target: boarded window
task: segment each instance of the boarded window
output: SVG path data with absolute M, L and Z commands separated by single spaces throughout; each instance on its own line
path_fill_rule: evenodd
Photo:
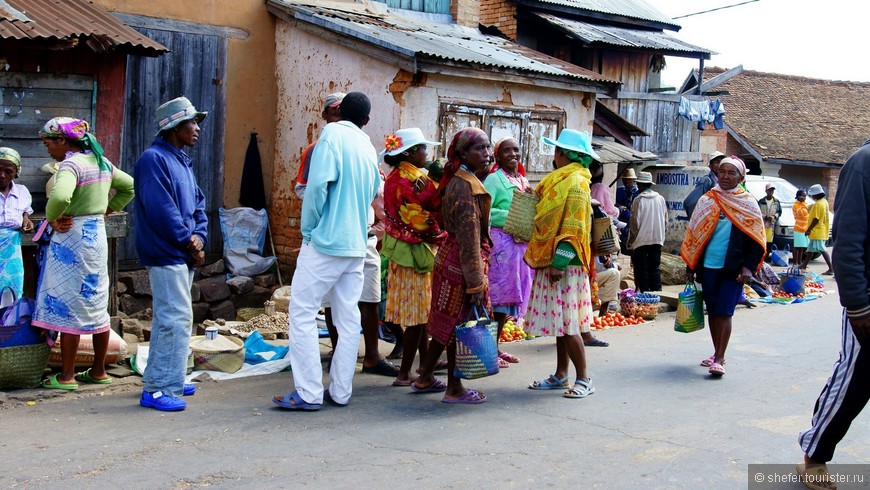
M 381 3 L 386 3 L 389 7 L 428 13 L 439 14 L 449 14 L 450 0 L 375 0 Z
M 457 131 L 466 127 L 478 127 L 485 130 L 494 144 L 503 137 L 513 137 L 520 143 L 523 163 L 527 170 L 527 176 L 531 182 L 537 182 L 552 169 L 554 149 L 551 145 L 544 145 L 541 141 L 542 136 L 555 139 L 564 121 L 565 115 L 563 111 L 552 111 L 515 108 L 508 109 L 451 103 L 442 103 L 440 109 L 441 147 L 445 153 L 454 135 Z
M 46 202 L 45 185 L 50 175 L 40 170 L 43 165 L 52 161 L 37 133 L 50 118 L 61 115 L 84 119 L 92 123 L 92 131 L 98 134 L 94 103 L 96 86 L 93 76 L 77 75 L 60 75 L 32 73 L 0 72 L 0 100 L 2 107 L 0 114 L 0 146 L 12 147 L 22 155 L 22 167 L 19 177 L 14 181 L 27 187 L 33 197 L 33 208 L 36 213 L 44 212 Z

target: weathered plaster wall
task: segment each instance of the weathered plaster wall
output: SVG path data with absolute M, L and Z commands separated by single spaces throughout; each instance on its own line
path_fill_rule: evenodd
M 360 91 L 368 95 L 372 103 L 371 121 L 364 129 L 377 149 L 381 150 L 385 136 L 402 127 L 420 127 L 427 137 L 440 139 L 439 114 L 440 103 L 461 101 L 470 105 L 498 106 L 565 110 L 568 127 L 591 131 L 593 113 L 581 105 L 584 92 L 563 91 L 532 85 L 522 85 L 471 78 L 460 78 L 442 75 L 414 76 L 391 65 L 311 34 L 288 22 L 278 21 L 276 27 L 276 61 L 277 105 L 275 163 L 272 181 L 271 217 L 276 246 L 283 267 L 292 268 L 301 239 L 299 224 L 301 202 L 295 195 L 293 188 L 301 151 L 318 136 L 324 125 L 321 114 L 323 96 L 334 91 Z M 447 148 L 430 149 L 430 156 L 444 156 Z
M 244 159 L 251 132 L 256 131 L 262 161 L 266 192 L 270 192 L 275 139 L 274 127 L 276 99 L 274 48 L 275 50 L 274 19 L 267 11 L 263 0 L 198 0 L 190 2 L 179 2 L 174 0 L 92 0 L 109 11 L 169 19 L 240 29 L 248 33 L 247 39 L 230 38 L 228 44 L 227 77 L 224 81 L 226 93 L 226 122 L 224 138 L 225 152 L 224 172 L 225 176 L 224 193 L 224 205 L 228 207 L 238 206 L 239 188 Z

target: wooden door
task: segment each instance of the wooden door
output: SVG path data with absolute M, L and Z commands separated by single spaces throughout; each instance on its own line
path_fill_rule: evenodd
M 223 206 L 225 91 L 222 82 L 225 78 L 227 49 L 227 37 L 214 35 L 137 27 L 138 31 L 169 48 L 170 52 L 158 58 L 128 57 L 126 83 L 127 98 L 122 159 L 122 169 L 132 174 L 135 163 L 143 151 L 150 146 L 155 138 L 157 130 L 155 111 L 160 104 L 180 96 L 188 97 L 198 110 L 208 112 L 208 116 L 200 125 L 202 129 L 197 145 L 183 149 L 192 157 L 194 171 L 199 185 L 206 197 L 206 209 L 209 220 L 209 232 L 206 254 L 219 255 L 223 249 L 217 210 Z M 126 266 L 134 263 L 138 257 L 135 246 L 135 210 L 130 205 L 130 236 L 120 244 L 120 258 Z

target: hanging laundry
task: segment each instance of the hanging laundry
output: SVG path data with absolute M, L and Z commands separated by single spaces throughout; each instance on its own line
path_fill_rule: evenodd
M 724 128 L 724 117 L 725 111 L 724 104 L 717 98 L 710 102 L 710 112 L 713 119 L 712 120 L 715 129 L 720 130 Z
M 712 101 L 708 100 L 693 101 L 681 96 L 678 108 L 678 114 L 690 121 L 698 123 L 698 130 L 704 130 L 707 123 L 713 123 L 715 129 L 720 129 L 724 128 L 724 121 L 723 117 L 725 113 L 724 106 L 718 98 Z

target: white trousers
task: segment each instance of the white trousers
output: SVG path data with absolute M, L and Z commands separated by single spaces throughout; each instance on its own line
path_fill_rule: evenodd
M 331 398 L 339 403 L 347 403 L 351 395 L 359 344 L 361 320 L 358 305 L 362 290 L 364 258 L 328 256 L 319 252 L 309 244 L 304 244 L 298 256 L 296 269 L 291 284 L 291 295 L 288 314 L 289 318 L 290 358 L 295 389 L 306 403 L 322 404 L 324 390 L 316 315 L 326 294 L 331 291 L 332 316 L 339 338 L 332 357 L 329 391 Z

